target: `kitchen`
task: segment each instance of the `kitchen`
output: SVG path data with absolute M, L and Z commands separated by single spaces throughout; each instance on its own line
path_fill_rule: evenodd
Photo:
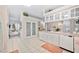
M 71 52 L 72 52 L 78 53 L 79 51 L 79 43 L 78 45 L 79 41 L 79 6 L 77 5 L 71 5 L 73 6 L 69 5 L 68 5 L 61 7 L 49 12 L 45 13 L 44 12 L 45 22 L 44 20 L 45 26 L 45 30 L 44 31 L 40 31 L 39 34 L 41 40 L 48 42 L 60 47 L 65 50 Z

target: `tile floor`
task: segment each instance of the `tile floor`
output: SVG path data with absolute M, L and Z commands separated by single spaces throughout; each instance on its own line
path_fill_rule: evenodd
M 18 49 L 20 53 L 50 53 L 50 52 L 40 46 L 44 43 L 44 42 L 37 38 L 27 39 L 23 39 L 25 40 L 20 39 L 20 37 L 13 37 L 15 38 L 10 38 L 8 41 L 8 50 L 9 52 L 13 50 Z M 68 52 L 63 50 L 63 53 L 70 53 Z
M 19 49 L 19 52 L 26 53 L 48 53 L 50 52 L 46 50 L 41 47 L 41 44 L 43 44 L 43 41 L 40 41 L 40 40 L 36 38 L 30 39 L 25 39 L 23 40 L 18 37 L 14 37 L 14 38 L 9 39 L 8 44 L 8 51 L 13 51 L 11 50 Z

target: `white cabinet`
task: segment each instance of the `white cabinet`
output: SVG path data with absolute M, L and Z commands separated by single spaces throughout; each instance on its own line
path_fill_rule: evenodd
M 75 16 L 79 16 L 79 7 L 77 8 L 75 8 Z
M 68 50 L 73 51 L 74 51 L 74 44 L 73 37 L 72 36 L 68 36 L 60 35 L 60 47 L 61 47 Z
M 55 14 L 55 21 L 58 21 L 60 18 L 60 14 L 58 13 L 59 14 Z
M 72 17 L 76 16 L 75 15 L 75 9 L 72 9 L 70 10 L 71 16 Z
M 47 33 L 41 32 L 39 32 L 39 38 L 44 41 L 45 41 L 49 38 L 48 37 Z
M 55 34 L 50 33 L 40 32 L 39 34 L 39 38 L 42 40 L 50 43 L 63 48 L 71 51 L 74 52 L 74 40 L 72 36 L 61 35 L 57 34 L 53 33 Z
M 48 40 L 47 41 L 57 46 L 59 45 L 59 35 L 55 34 L 48 34 Z
M 57 46 L 59 46 L 59 35 L 50 33 L 40 32 L 39 34 L 39 38 L 44 41 L 51 43 Z

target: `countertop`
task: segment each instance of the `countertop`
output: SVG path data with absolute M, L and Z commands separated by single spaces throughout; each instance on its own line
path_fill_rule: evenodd
M 79 33 L 71 33 L 59 32 L 47 31 L 39 31 L 42 32 L 53 34 L 65 35 L 69 36 L 78 37 L 79 37 Z

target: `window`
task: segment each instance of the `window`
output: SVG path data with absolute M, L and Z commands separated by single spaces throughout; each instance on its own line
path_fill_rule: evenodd
M 32 23 L 32 35 L 36 35 L 36 24 L 34 23 Z
M 79 8 L 77 8 L 75 9 L 76 13 L 76 16 L 79 16 Z
M 26 36 L 31 36 L 31 22 L 26 22 Z
M 74 17 L 75 15 L 75 10 L 73 8 L 71 11 L 71 17 Z

